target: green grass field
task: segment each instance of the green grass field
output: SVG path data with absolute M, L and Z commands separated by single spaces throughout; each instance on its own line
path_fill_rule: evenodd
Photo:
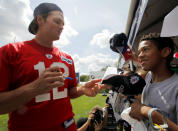
M 106 96 L 102 96 L 102 94 L 99 94 L 95 97 L 91 97 L 83 96 L 76 99 L 72 99 L 71 102 L 73 106 L 73 112 L 75 113 L 75 117 L 74 117 L 76 121 L 81 117 L 88 117 L 89 112 L 92 108 L 93 107 L 97 105 L 101 107 L 104 107 L 106 98 Z M 0 115 L 0 131 L 7 131 L 7 127 L 8 115 L 6 114 L 4 115 Z
M 0 115 L 0 131 L 7 131 L 7 127 L 8 115 L 6 114 L 4 115 Z
M 91 97 L 83 96 L 76 99 L 72 99 L 71 104 L 72 102 L 73 108 L 73 110 L 75 114 L 75 120 L 78 120 L 78 118 L 83 117 L 88 117 L 89 112 L 92 108 L 93 107 L 97 105 L 101 107 L 104 107 L 106 98 L 106 96 L 102 96 L 102 94 L 99 94 L 95 97 Z

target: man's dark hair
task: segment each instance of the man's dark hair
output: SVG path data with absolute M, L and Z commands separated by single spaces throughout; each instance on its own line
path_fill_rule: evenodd
M 42 16 L 45 21 L 46 21 L 47 16 L 49 15 L 51 11 L 60 11 L 63 15 L 63 12 L 59 6 L 53 3 L 42 3 L 38 5 L 35 9 L 33 14 L 34 18 L 30 24 L 29 27 L 29 29 L 28 29 L 30 33 L 35 34 L 37 33 L 38 29 L 37 17 L 38 15 Z
M 38 31 L 38 27 L 37 16 L 36 16 L 32 22 L 33 24 L 31 26 L 31 31 L 35 33 Z M 50 13 L 49 11 L 48 13 L 44 14 L 41 15 L 45 22 L 46 22 L 46 20 L 47 18 Z
M 170 68 L 170 63 L 173 59 L 174 49 L 175 51 L 175 46 L 174 42 L 171 37 L 160 37 L 160 33 L 150 33 L 147 35 L 143 35 L 141 39 L 140 38 L 140 42 L 143 41 L 147 40 L 150 41 L 161 51 L 163 48 L 168 47 L 171 49 L 171 53 L 169 55 L 167 59 L 167 63 Z

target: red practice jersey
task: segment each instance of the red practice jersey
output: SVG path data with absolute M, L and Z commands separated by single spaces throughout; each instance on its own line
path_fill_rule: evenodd
M 77 87 L 77 81 L 75 75 L 74 63 L 71 57 L 67 54 L 59 50 L 55 47 L 51 48 L 46 48 L 40 45 L 34 40 L 29 41 L 15 43 L 11 43 L 0 48 L 0 79 L 1 81 L 0 92 L 3 92 L 13 90 L 31 82 L 37 79 L 42 72 L 48 67 L 59 66 L 64 75 L 73 78 L 73 80 L 66 79 L 63 87 L 55 88 L 50 92 L 45 94 L 39 95 L 34 98 L 29 102 L 13 112 L 9 113 L 9 120 L 8 125 L 9 131 L 61 131 L 65 129 L 62 125 L 64 121 L 68 120 L 73 117 L 72 107 L 69 96 L 68 92 L 69 88 Z M 71 126 L 64 130 L 66 131 L 76 131 L 75 122 Z

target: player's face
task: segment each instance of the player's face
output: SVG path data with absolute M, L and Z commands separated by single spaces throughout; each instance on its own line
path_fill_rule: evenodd
M 158 49 L 151 41 L 145 40 L 146 41 L 142 41 L 139 45 L 138 50 L 138 57 L 139 63 L 140 63 L 143 70 L 148 71 L 152 71 L 158 69 L 161 63 L 162 58 L 161 57 L 161 51 L 158 50 Z
M 63 15 L 60 11 L 52 11 L 48 16 L 45 23 L 44 22 L 43 28 L 46 34 L 46 37 L 49 37 L 50 40 L 57 40 L 59 39 L 63 29 L 64 24 L 64 20 Z

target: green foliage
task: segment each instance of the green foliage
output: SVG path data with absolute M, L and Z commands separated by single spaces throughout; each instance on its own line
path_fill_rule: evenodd
M 81 75 L 80 77 L 80 81 L 83 82 L 89 81 L 89 76 L 87 75 Z

